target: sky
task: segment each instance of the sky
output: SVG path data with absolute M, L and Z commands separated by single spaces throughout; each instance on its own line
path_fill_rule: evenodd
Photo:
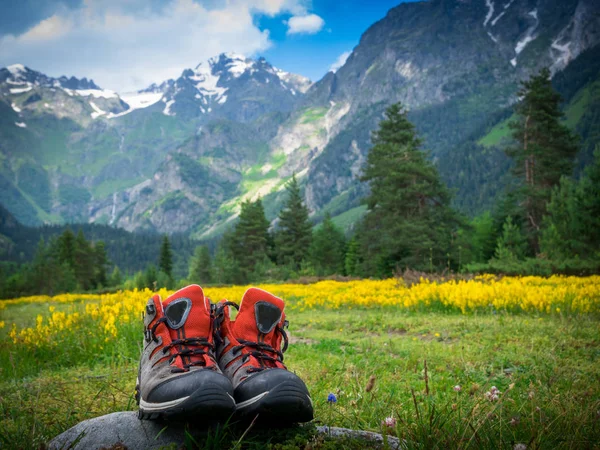
M 281 70 L 301 74 L 316 82 L 329 71 L 341 66 L 368 27 L 385 16 L 387 11 L 405 0 L 119 0 L 0 0 L 0 67 L 20 63 L 55 78 L 61 75 L 92 78 L 99 86 L 119 92 L 126 92 L 144 88 L 152 83 L 178 77 L 182 71 L 223 52 L 237 52 L 255 58 L 262 56 Z

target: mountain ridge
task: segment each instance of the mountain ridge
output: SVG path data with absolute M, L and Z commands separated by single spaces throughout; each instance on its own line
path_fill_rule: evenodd
M 327 211 L 334 215 L 356 210 L 367 188 L 357 180 L 370 145 L 370 131 L 376 128 L 386 106 L 399 100 L 408 107 L 410 115 L 447 184 L 459 193 L 456 204 L 470 214 L 489 206 L 505 184 L 506 163 L 500 147 L 471 146 L 507 116 L 505 112 L 515 100 L 519 82 L 546 65 L 557 73 L 600 42 L 599 6 L 588 0 L 561 2 L 554 0 L 437 0 L 429 2 L 402 3 L 366 30 L 343 66 L 313 83 L 301 76 L 281 71 L 262 58 L 252 59 L 236 54 L 222 54 L 183 71 L 180 77 L 134 92 L 107 98 L 67 93 L 70 88 L 23 84 L 18 87 L 4 83 L 0 69 L 0 187 L 7 195 L 10 210 L 27 223 L 74 221 L 105 223 L 133 230 L 191 233 L 205 238 L 221 232 L 234 221 L 241 201 L 262 196 L 270 220 L 276 217 L 286 182 L 295 172 L 304 187 L 306 201 L 316 221 Z M 49 108 L 41 106 L 52 98 L 66 106 Z M 80 82 L 98 88 L 90 79 Z M 10 89 L 28 89 L 24 92 L 10 93 Z M 586 103 L 586 108 L 595 108 L 595 101 Z M 22 181 L 36 179 L 32 187 Z

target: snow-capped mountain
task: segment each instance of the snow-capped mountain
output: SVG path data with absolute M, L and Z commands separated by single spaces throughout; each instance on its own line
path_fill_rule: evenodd
M 589 0 L 433 0 L 403 3 L 389 11 L 386 17 L 369 27 L 343 66 L 312 84 L 306 78 L 277 69 L 262 58 L 255 60 L 234 53 L 221 54 L 182 72 L 181 76 L 136 92 L 119 94 L 103 90 L 90 80 L 61 77 L 55 79 L 16 64 L 0 71 L 0 188 L 3 203 L 20 221 L 30 224 L 65 220 L 105 223 L 129 229 L 190 232 L 198 236 L 218 235 L 233 221 L 243 200 L 262 196 L 268 216 L 274 218 L 284 194 L 284 185 L 294 172 L 305 186 L 307 204 L 317 216 L 326 211 L 334 216 L 352 209 L 352 218 L 364 210 L 358 206 L 366 187 L 357 180 L 370 146 L 370 131 L 376 128 L 387 105 L 400 101 L 410 109 L 410 115 L 447 184 L 457 192 L 457 203 L 466 213 L 479 210 L 502 190 L 508 163 L 497 140 L 509 132 L 504 120 L 510 116 L 519 83 L 544 66 L 551 67 L 563 95 L 570 125 L 584 138 L 581 161 L 585 161 L 594 145 L 597 112 L 600 108 L 600 18 L 598 1 Z
M 233 53 L 225 53 L 200 63 L 193 69 L 185 69 L 178 79 L 165 81 L 159 85 L 154 84 L 134 95 L 123 95 L 123 99 L 131 105 L 137 105 L 145 99 L 147 107 L 161 100 L 163 108 L 163 114 L 187 119 L 211 114 L 215 117 L 223 117 L 233 120 L 252 121 L 268 110 L 290 111 L 307 90 L 311 84 L 310 80 L 298 75 L 288 73 L 274 67 L 263 58 L 255 60 Z
M 104 90 L 97 86 L 93 81 L 86 78 L 65 77 L 53 78 L 19 64 L 15 64 L 4 68 L 0 69 L 0 95 L 5 101 L 9 102 L 12 108 L 21 118 L 26 119 L 29 115 L 44 114 L 52 114 L 58 117 L 67 117 L 82 125 L 87 125 L 90 121 L 102 116 L 119 113 L 128 108 L 120 99 L 117 93 L 109 90 Z M 26 121 L 19 121 L 17 126 L 26 128 Z

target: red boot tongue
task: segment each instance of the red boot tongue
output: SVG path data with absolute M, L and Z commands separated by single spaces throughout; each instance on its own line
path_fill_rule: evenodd
M 267 292 L 257 288 L 249 288 L 244 295 L 242 299 L 239 312 L 233 324 L 232 330 L 235 338 L 256 342 L 263 341 L 268 343 L 276 341 L 272 338 L 277 325 L 281 320 L 283 315 L 284 305 L 283 300 Z
M 211 325 L 210 306 L 208 301 L 205 297 L 201 287 L 197 285 L 190 285 L 176 292 L 163 301 L 164 314 L 167 319 L 168 328 L 172 339 L 197 338 L 207 338 L 212 342 L 211 329 Z

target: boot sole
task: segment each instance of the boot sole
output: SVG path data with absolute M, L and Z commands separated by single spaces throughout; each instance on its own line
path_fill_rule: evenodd
M 148 403 L 140 399 L 138 415 L 139 419 L 144 420 L 169 420 L 183 416 L 198 418 L 208 418 L 212 420 L 217 420 L 227 418 L 233 414 L 235 410 L 235 402 L 232 396 L 228 393 L 218 388 L 200 388 L 189 396 L 163 403 Z
M 258 415 L 261 422 L 265 421 L 285 424 L 289 423 L 310 422 L 313 418 L 313 408 L 311 399 L 304 388 L 293 382 L 287 381 L 278 385 L 269 391 L 263 392 L 248 400 L 236 404 L 236 416 L 245 419 L 251 419 Z

